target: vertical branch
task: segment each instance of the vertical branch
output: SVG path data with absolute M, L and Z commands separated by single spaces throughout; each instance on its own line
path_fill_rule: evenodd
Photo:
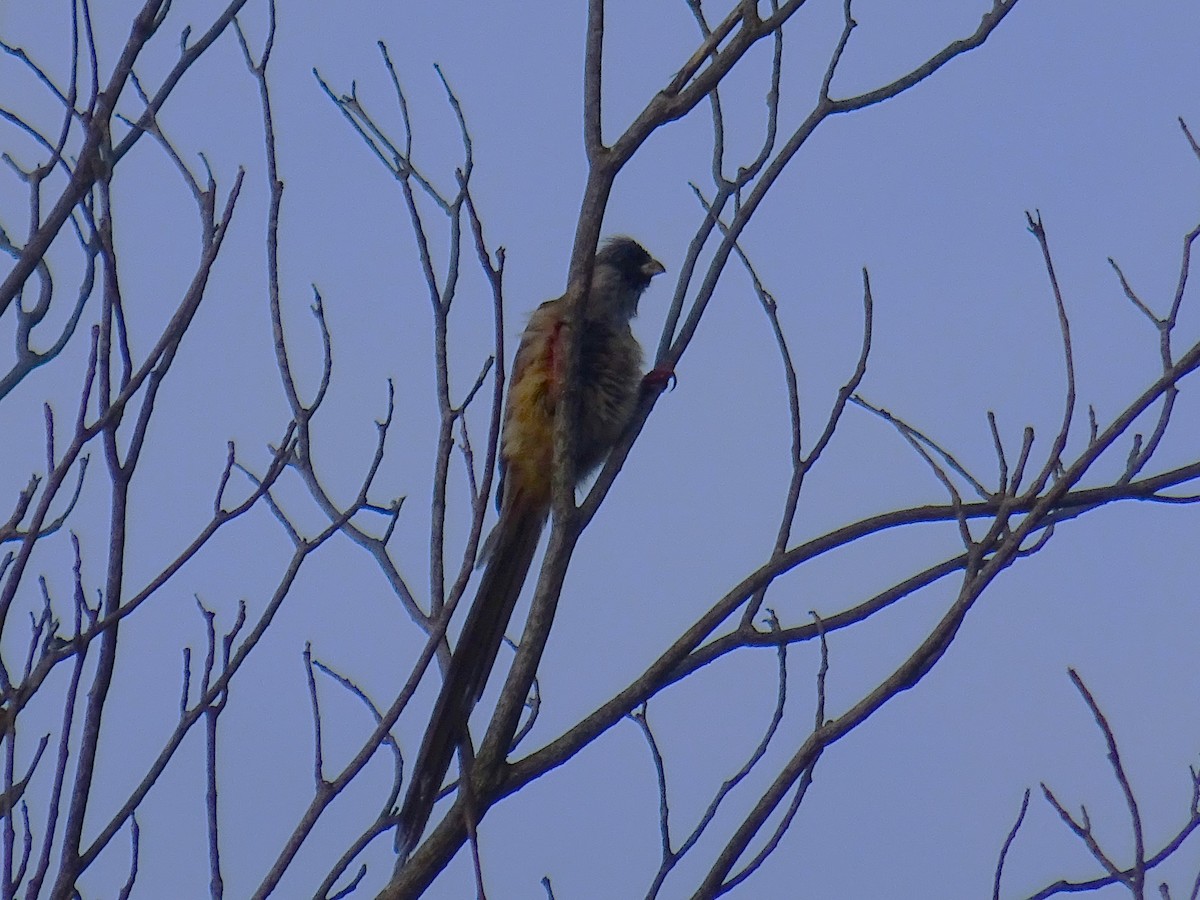
M 5 900 L 11 900 L 14 896 L 15 882 L 13 876 L 14 859 L 13 854 L 15 844 L 14 813 L 16 802 L 15 777 L 15 749 L 17 733 L 16 714 L 8 714 L 5 719 L 3 730 L 0 735 L 4 750 L 2 793 L 0 793 L 0 820 L 3 824 L 2 833 L 2 869 L 0 869 L 0 896 Z
M 1134 863 L 1128 875 L 1128 883 L 1134 895 L 1140 897 L 1144 889 L 1146 865 L 1144 834 L 1140 811 L 1128 777 L 1122 764 L 1113 732 L 1100 708 L 1075 669 L 1071 668 L 1068 672 L 1070 679 L 1085 701 L 1105 739 L 1108 758 L 1127 805 L 1134 839 Z
M 223 896 L 223 881 L 221 873 L 220 856 L 217 777 L 217 717 L 221 707 L 210 705 L 205 708 L 205 800 L 210 886 L 210 896 L 216 900 Z M 200 693 L 202 697 L 209 693 L 216 663 L 216 645 L 215 612 L 205 608 L 197 596 L 196 602 L 205 620 L 206 639 L 207 649 L 201 681 Z
M 444 285 L 434 306 L 435 334 L 436 393 L 440 416 L 437 446 L 435 453 L 435 474 L 431 529 L 431 609 L 435 612 L 445 606 L 447 600 L 445 538 L 446 495 L 448 490 L 450 457 L 454 446 L 453 430 L 463 411 L 455 407 L 451 398 L 449 360 L 449 316 L 459 280 L 463 235 L 463 211 L 468 199 L 469 186 L 474 167 L 472 140 L 461 105 L 440 67 L 435 67 L 457 121 L 463 150 L 463 164 L 455 173 L 459 189 L 452 200 L 442 204 L 448 223 L 449 254 Z M 491 278 L 491 269 L 485 257 L 480 259 Z M 464 571 L 473 552 L 464 555 Z M 430 280 L 431 290 L 436 284 Z M 451 601 L 458 599 L 451 594 Z
M 459 181 L 465 193 L 465 203 L 475 244 L 476 254 L 488 280 L 492 295 L 493 330 L 494 338 L 492 400 L 489 417 L 487 449 L 482 469 L 482 478 L 477 498 L 479 502 L 473 509 L 472 529 L 469 541 L 470 560 L 464 560 L 464 567 L 451 592 L 451 600 L 462 594 L 471 573 L 489 497 L 490 498 L 502 424 L 503 403 L 506 381 L 507 356 L 504 335 L 505 322 L 503 296 L 503 279 L 507 253 L 502 246 L 496 252 L 496 263 L 492 263 L 483 232 L 483 225 L 467 186 Z
M 1010 829 L 1002 845 L 995 870 L 993 888 L 993 900 L 1000 900 L 1000 889 L 1003 870 L 1007 855 L 1014 841 L 1027 813 L 1031 792 L 1027 787 L 1024 792 L 1018 815 L 1013 825 Z
M 1062 465 L 1062 458 L 1073 419 L 1076 397 L 1075 371 L 1069 321 L 1050 252 L 1047 235 L 1039 212 L 1036 216 L 1026 212 L 1029 230 L 1035 235 L 1041 249 L 1047 273 L 1051 286 L 1060 330 L 1065 367 L 1066 386 L 1063 419 L 1052 445 L 1043 469 L 1035 479 L 1033 490 L 1040 492 L 1050 478 Z
M 52 788 L 49 797 L 41 849 L 35 870 L 29 882 L 27 893 L 29 897 L 38 897 L 48 872 L 57 829 L 58 817 L 67 775 L 74 714 L 88 649 L 86 644 L 75 650 L 69 683 L 64 697 L 58 749 Z M 74 633 L 77 637 L 84 630 L 84 620 L 93 625 L 98 617 L 99 610 L 93 610 L 87 603 L 82 584 L 82 565 L 79 540 L 72 534 L 72 543 L 75 555 L 74 576 Z
M 118 900 L 127 900 L 131 897 L 138 873 L 140 850 L 140 829 L 135 815 L 130 816 L 130 862 L 129 873 L 126 880 L 118 894 Z
M 313 778 L 315 788 L 320 789 L 326 782 L 324 776 L 322 722 L 319 698 L 316 685 L 311 646 L 311 642 L 307 640 L 303 656 L 313 724 Z
M 96 666 L 84 707 L 84 717 L 73 786 L 69 800 L 60 857 L 60 867 L 53 891 L 58 897 L 71 893 L 82 869 L 80 847 L 83 824 L 92 788 L 102 720 L 115 666 L 119 629 L 116 623 L 101 635 Z M 129 469 L 122 464 L 116 437 L 121 418 L 115 417 L 103 427 L 101 434 L 110 486 L 108 536 L 108 556 L 102 600 L 102 615 L 112 617 L 120 605 L 123 587 L 129 484 L 137 458 L 129 458 Z M 116 265 L 117 258 L 113 240 L 111 193 L 109 172 L 98 182 L 101 204 L 98 228 L 101 239 L 104 286 L 97 361 L 100 410 L 112 408 L 112 385 L 113 331 L 121 301 Z
M 602 103 L 602 85 L 604 18 L 604 0 L 588 0 L 584 61 L 584 107 L 583 111 L 585 151 L 593 167 L 606 149 L 603 142 Z
M 646 741 L 654 768 L 658 792 L 659 810 L 659 820 L 658 825 L 662 863 L 660 871 L 667 867 L 667 863 L 676 856 L 671 844 L 670 810 L 665 762 L 663 756 L 648 720 L 648 704 L 643 704 L 639 709 L 630 714 L 630 718 L 636 723 Z M 656 890 L 652 888 L 651 895 L 655 894 Z
M 311 412 L 302 401 L 292 372 L 282 322 L 279 259 L 279 221 L 285 184 L 279 176 L 272 105 L 266 74 L 274 42 L 276 23 L 275 1 L 268 2 L 268 32 L 259 61 L 255 61 L 239 19 L 235 18 L 233 24 L 244 61 L 258 88 L 264 137 L 264 150 L 269 192 L 266 234 L 266 255 L 268 299 L 276 362 L 285 395 L 297 423 L 298 450 L 307 459 L 309 448 L 308 418 Z

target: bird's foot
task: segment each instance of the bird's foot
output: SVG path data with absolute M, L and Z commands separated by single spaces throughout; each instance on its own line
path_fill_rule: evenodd
M 661 391 L 665 389 L 673 390 L 677 383 L 677 378 L 673 369 L 665 366 L 659 366 L 646 373 L 642 380 L 643 387 L 649 390 Z

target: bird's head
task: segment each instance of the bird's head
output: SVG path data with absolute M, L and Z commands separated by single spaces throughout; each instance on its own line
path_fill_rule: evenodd
M 636 315 L 638 300 L 654 276 L 665 272 L 665 267 L 653 257 L 635 240 L 626 236 L 616 236 L 606 240 L 601 246 L 596 255 L 592 284 L 592 299 L 588 313 L 601 315 L 617 311 L 629 317 Z

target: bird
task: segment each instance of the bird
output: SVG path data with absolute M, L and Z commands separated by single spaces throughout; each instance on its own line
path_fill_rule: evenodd
M 420 839 L 456 749 L 466 737 L 468 719 L 487 682 L 549 514 L 554 463 L 554 426 L 566 377 L 562 349 L 565 334 L 573 328 L 565 296 L 542 303 L 530 316 L 515 356 L 501 430 L 497 496 L 498 520 L 481 553 L 485 568 L 455 649 L 415 762 L 398 819 L 397 849 L 402 862 Z M 632 238 L 622 235 L 605 240 L 596 253 L 590 289 L 575 338 L 579 363 L 579 415 L 576 423 L 572 483 L 576 485 L 598 467 L 630 421 L 642 386 L 643 351 L 630 327 L 642 293 L 665 267 Z

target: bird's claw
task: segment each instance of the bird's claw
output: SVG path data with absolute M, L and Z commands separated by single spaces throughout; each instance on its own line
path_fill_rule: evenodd
M 648 388 L 660 391 L 664 389 L 673 390 L 677 383 L 677 378 L 673 369 L 659 366 L 653 369 L 643 377 L 643 385 Z

